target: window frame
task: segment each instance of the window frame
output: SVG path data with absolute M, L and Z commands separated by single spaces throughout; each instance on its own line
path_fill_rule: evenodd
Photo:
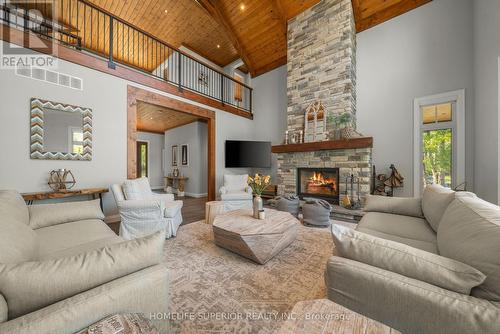
M 465 89 L 458 90 L 414 99 L 414 108 L 413 112 L 414 126 L 413 132 L 414 142 L 413 169 L 413 193 L 415 197 L 420 197 L 423 191 L 421 181 L 423 176 L 422 163 L 422 134 L 424 131 L 445 129 L 452 129 L 452 170 L 453 178 L 452 187 L 462 184 L 465 180 Z M 446 122 L 440 122 L 429 124 L 423 124 L 422 108 L 431 105 L 445 104 L 446 103 L 452 103 L 452 121 Z

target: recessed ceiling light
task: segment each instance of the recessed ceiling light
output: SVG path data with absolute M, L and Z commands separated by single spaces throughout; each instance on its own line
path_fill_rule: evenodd
M 241 3 L 240 8 L 242 11 L 246 9 L 244 8 L 246 8 L 244 4 L 242 4 Z
M 220 48 L 220 44 L 217 44 L 217 48 Z

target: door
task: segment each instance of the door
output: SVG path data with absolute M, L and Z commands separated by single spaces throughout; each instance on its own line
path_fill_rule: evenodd
M 149 165 L 148 160 L 149 154 L 148 150 L 149 146 L 148 147 L 148 142 L 142 141 L 137 141 L 137 151 L 136 149 L 137 155 L 137 176 L 138 178 L 143 177 L 148 177 L 148 169 Z

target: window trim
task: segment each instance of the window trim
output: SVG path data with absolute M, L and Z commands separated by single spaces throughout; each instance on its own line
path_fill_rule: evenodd
M 455 104 L 455 113 L 451 122 L 445 122 L 441 125 L 446 125 L 455 124 L 452 128 L 453 134 L 453 143 L 455 147 L 453 150 L 454 155 L 453 160 L 454 166 L 453 166 L 456 186 L 465 182 L 465 93 L 465 89 L 458 90 L 414 99 L 414 107 L 413 114 L 414 124 L 413 133 L 414 143 L 413 168 L 413 193 L 415 197 L 420 197 L 423 191 L 421 188 L 421 179 L 422 169 L 421 165 L 422 149 L 422 107 L 429 105 L 448 103 L 450 102 Z

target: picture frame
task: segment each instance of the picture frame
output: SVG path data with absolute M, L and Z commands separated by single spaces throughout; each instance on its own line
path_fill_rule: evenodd
M 172 145 L 172 166 L 178 166 L 178 145 Z
M 187 144 L 182 144 L 181 147 L 181 165 L 184 166 L 189 166 L 189 145 Z

